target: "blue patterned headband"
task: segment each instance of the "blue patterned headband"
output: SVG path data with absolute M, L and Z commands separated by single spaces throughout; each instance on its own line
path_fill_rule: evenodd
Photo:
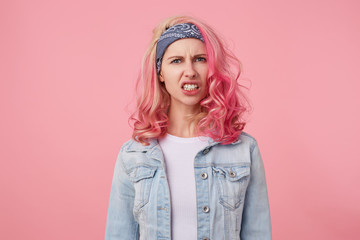
M 162 58 L 165 52 L 165 51 L 170 44 L 179 39 L 186 38 L 195 38 L 200 40 L 204 42 L 203 36 L 202 36 L 200 31 L 197 27 L 197 26 L 191 23 L 180 23 L 182 24 L 178 24 L 171 27 L 165 31 L 163 33 L 160 37 L 157 43 L 156 52 L 156 63 L 157 73 L 160 74 L 161 65 L 162 61 Z

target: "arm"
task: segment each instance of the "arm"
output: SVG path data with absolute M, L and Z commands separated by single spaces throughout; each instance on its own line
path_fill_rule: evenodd
M 120 151 L 115 166 L 112 183 L 108 210 L 107 217 L 107 221 L 105 235 L 105 240 L 134 240 L 139 238 L 138 229 L 138 224 L 135 220 L 133 214 L 133 208 L 135 192 L 132 184 L 128 178 L 123 166 L 122 157 L 123 147 Z
M 251 166 L 250 179 L 248 187 L 246 191 L 243 214 L 242 222 L 242 226 L 240 235 L 242 240 L 272 240 L 271 222 L 269 205 L 265 173 L 264 167 L 261 155 L 256 140 L 255 141 L 251 153 Z

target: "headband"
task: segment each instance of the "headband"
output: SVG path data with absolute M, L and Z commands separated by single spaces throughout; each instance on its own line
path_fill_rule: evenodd
M 157 43 L 156 52 L 156 63 L 157 73 L 160 74 L 160 70 L 163 56 L 165 52 L 165 51 L 170 44 L 179 39 L 186 38 L 195 38 L 200 40 L 204 42 L 203 36 L 202 36 L 200 31 L 197 27 L 197 26 L 191 23 L 183 23 L 172 26 L 165 31 L 164 31 L 160 37 Z

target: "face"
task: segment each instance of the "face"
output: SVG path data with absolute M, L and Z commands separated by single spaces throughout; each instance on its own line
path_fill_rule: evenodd
M 200 105 L 200 101 L 207 95 L 206 80 L 208 72 L 208 68 L 206 50 L 205 44 L 201 40 L 193 38 L 186 38 L 184 39 L 180 39 L 169 45 L 164 54 L 161 66 L 161 70 L 159 78 L 161 82 L 164 82 L 167 90 L 171 97 L 171 103 L 170 107 L 195 107 Z

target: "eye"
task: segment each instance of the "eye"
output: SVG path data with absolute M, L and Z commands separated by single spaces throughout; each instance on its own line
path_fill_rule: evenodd
M 175 60 L 171 61 L 171 63 L 179 63 L 176 61 L 180 61 L 180 59 L 173 59 Z
M 206 62 L 206 58 L 202 57 L 198 57 L 197 60 L 200 59 L 200 61 Z

